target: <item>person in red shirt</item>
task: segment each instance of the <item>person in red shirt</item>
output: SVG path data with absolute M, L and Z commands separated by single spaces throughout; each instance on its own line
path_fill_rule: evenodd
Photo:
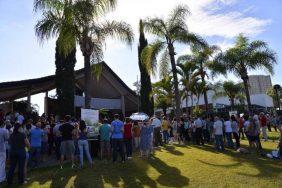
M 132 159 L 132 127 L 133 127 L 131 122 L 129 118 L 126 118 L 126 123 L 124 125 L 124 142 L 126 147 L 126 151 L 127 159 Z
M 260 119 L 259 117 L 260 122 L 260 126 L 262 130 L 263 138 L 266 142 L 267 138 L 268 140 L 267 135 L 267 119 L 263 112 L 260 113 Z

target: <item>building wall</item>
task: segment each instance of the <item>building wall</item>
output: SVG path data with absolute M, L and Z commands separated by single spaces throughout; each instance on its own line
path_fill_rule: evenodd
M 266 75 L 250 75 L 249 78 L 249 87 L 250 95 L 265 94 L 266 94 L 267 90 L 272 87 L 271 78 L 269 75 L 265 76 Z

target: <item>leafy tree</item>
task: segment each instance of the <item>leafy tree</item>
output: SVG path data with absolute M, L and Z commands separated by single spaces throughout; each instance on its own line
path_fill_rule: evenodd
M 209 88 L 206 80 L 209 78 L 209 71 L 211 75 L 212 78 L 218 74 L 225 74 L 226 69 L 223 65 L 215 61 L 214 62 L 213 56 L 219 52 L 220 50 L 218 46 L 211 46 L 207 45 L 203 47 L 201 46 L 193 46 L 192 49 L 192 53 L 187 55 L 181 56 L 180 58 L 187 61 L 192 62 L 196 65 L 197 69 L 196 74 L 195 72 L 194 76 L 199 76 L 201 80 L 202 85 L 206 87 L 203 87 L 204 91 L 203 92 L 205 104 L 205 109 L 207 113 L 208 109 L 208 101 L 207 92 Z
M 155 96 L 155 99 L 156 107 L 161 108 L 163 111 L 164 115 L 166 115 L 167 108 L 171 107 L 173 102 L 173 89 L 172 91 L 173 86 L 172 81 L 172 77 L 170 76 L 168 76 L 157 82 L 152 85 L 153 87 L 153 92 Z
M 142 62 L 141 58 L 141 54 L 143 50 L 148 44 L 144 34 L 144 29 L 142 20 L 140 20 L 139 27 L 140 37 L 139 37 L 138 56 L 138 62 L 140 73 L 141 79 L 140 77 L 141 84 L 140 95 L 141 107 L 141 111 L 142 111 L 150 116 L 152 116 L 154 112 L 153 110 L 154 108 L 152 92 L 152 89 L 151 78 L 145 66 Z
M 184 57 L 182 56 L 178 58 L 177 61 L 178 72 L 181 77 L 180 79 L 180 83 L 182 87 L 181 90 L 181 96 L 185 99 L 186 103 L 186 114 L 189 114 L 188 100 L 190 96 L 192 97 L 191 101 L 193 104 L 193 96 L 192 92 L 191 92 L 194 86 L 193 83 L 194 81 L 197 77 L 197 75 L 195 71 L 199 68 L 197 66 L 194 62 L 190 61 L 186 61 L 188 60 Z
M 276 55 L 268 46 L 266 42 L 259 40 L 251 41 L 246 37 L 241 34 L 237 37 L 235 46 L 222 53 L 217 57 L 217 61 L 225 65 L 228 71 L 234 74 L 239 77 L 243 80 L 244 88 L 248 106 L 248 110 L 251 111 L 251 103 L 249 89 L 248 80 L 249 82 L 249 76 L 248 71 L 253 70 L 263 69 L 273 75 L 273 68 L 276 63 Z
M 279 108 L 281 99 L 282 99 L 281 90 L 282 92 L 281 86 L 277 84 L 278 85 L 274 85 L 274 87 L 268 89 L 266 94 L 270 96 L 271 97 L 272 97 L 274 104 L 275 107 L 278 108 Z
M 175 114 L 178 121 L 180 118 L 180 103 L 181 101 L 179 89 L 179 82 L 177 76 L 177 69 L 175 59 L 175 55 L 176 55 L 174 47 L 175 43 L 189 44 L 195 44 L 204 45 L 204 43 L 199 37 L 192 33 L 188 32 L 188 28 L 186 24 L 186 18 L 189 13 L 187 6 L 182 6 L 180 5 L 173 9 L 169 15 L 168 19 L 165 20 L 161 18 L 148 18 L 144 23 L 144 28 L 148 33 L 152 34 L 158 38 L 158 39 L 144 49 L 142 53 L 142 61 L 146 66 L 149 73 L 155 75 L 156 70 L 157 66 L 157 56 L 162 52 L 159 62 L 159 71 L 162 78 L 166 76 L 169 71 L 170 67 L 171 67 L 173 78 L 174 91 L 174 95 L 176 106 Z
M 57 45 L 56 46 L 55 63 L 56 67 L 55 80 L 57 97 L 59 110 L 59 114 L 62 118 L 65 115 L 74 115 L 74 104 L 75 84 L 75 73 L 74 69 L 76 61 L 76 49 L 74 49 L 66 56 L 61 53 L 60 52 Z
M 112 37 L 118 39 L 131 45 L 133 41 L 133 32 L 131 28 L 127 23 L 120 21 L 100 21 L 105 15 L 107 13 L 116 7 L 116 0 L 40 0 L 35 0 L 35 9 L 45 7 L 42 15 L 42 19 L 37 22 L 35 29 L 38 38 L 43 41 L 59 35 L 58 41 L 59 49 L 65 54 L 67 54 L 76 47 L 78 43 L 84 57 L 85 85 L 84 91 L 85 93 L 85 107 L 90 109 L 91 99 L 91 73 L 92 67 L 97 68 L 97 66 L 90 66 L 92 64 L 101 62 L 103 57 L 103 49 L 107 37 Z
M 242 84 L 241 83 L 237 84 L 232 81 L 226 81 L 222 82 L 219 82 L 215 84 L 214 88 L 215 94 L 213 97 L 215 99 L 221 97 L 228 97 L 230 101 L 231 109 L 234 109 L 235 105 L 235 100 L 237 99 L 241 99 L 241 95 L 240 95 L 243 90 L 244 89 Z

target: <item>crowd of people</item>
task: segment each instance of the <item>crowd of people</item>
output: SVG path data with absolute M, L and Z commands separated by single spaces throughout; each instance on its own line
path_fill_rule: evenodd
M 206 144 L 214 144 L 216 151 L 224 151 L 226 147 L 238 150 L 240 147 L 240 140 L 247 138 L 251 149 L 262 150 L 260 136 L 261 132 L 264 140 L 268 140 L 267 131 L 277 130 L 281 131 L 282 117 L 267 115 L 261 113 L 258 115 L 235 115 L 219 117 L 220 116 L 202 116 L 190 117 L 185 115 L 178 120 L 175 118 L 171 119 L 165 116 L 153 116 L 152 118 L 141 121 L 136 121 L 126 118 L 122 121 L 119 115 L 115 114 L 112 122 L 107 118 L 102 118 L 99 128 L 99 155 L 101 159 L 111 160 L 116 164 L 119 156 L 122 163 L 127 160 L 131 160 L 133 156 L 133 151 L 140 151 L 140 157 L 147 158 L 153 153 L 155 148 L 169 143 L 205 145 Z M 56 121 L 53 115 L 47 117 L 44 115 L 35 119 L 27 119 L 21 113 L 9 114 L 0 116 L 0 183 L 6 180 L 8 184 L 12 184 L 15 170 L 18 165 L 18 180 L 21 185 L 28 181 L 27 172 L 29 168 L 36 168 L 46 161 L 51 156 L 55 156 L 60 163 L 60 168 L 63 169 L 64 161 L 70 159 L 72 168 L 84 168 L 84 154 L 87 158 L 90 166 L 93 166 L 92 154 L 90 150 L 88 134 L 89 130 L 85 122 L 81 120 L 79 121 L 68 115 L 62 120 Z M 6 164 L 9 160 L 9 169 L 6 178 Z M 280 139 L 279 147 L 280 157 L 282 144 Z

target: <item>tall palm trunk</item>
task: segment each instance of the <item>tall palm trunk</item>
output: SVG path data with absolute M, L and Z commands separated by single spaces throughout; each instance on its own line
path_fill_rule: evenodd
M 188 92 L 187 90 L 186 101 L 186 114 L 188 117 L 189 113 L 188 100 L 189 94 L 188 96 Z
M 250 95 L 249 91 L 248 78 L 244 77 L 246 78 L 242 78 L 243 80 L 244 87 L 247 101 L 248 111 L 251 112 L 251 102 Z
M 193 115 L 193 111 L 194 103 L 193 98 L 193 94 L 191 94 L 191 117 Z
M 173 77 L 174 92 L 176 109 L 175 108 L 175 113 L 177 121 L 180 121 L 180 113 L 181 115 L 180 106 L 180 95 L 178 85 L 179 85 L 177 75 L 177 70 L 175 61 L 175 57 L 174 47 L 172 43 L 169 43 L 168 46 L 172 69 Z
M 90 58 L 93 51 L 93 46 L 91 38 L 87 36 L 87 30 L 86 30 L 83 32 L 84 36 L 80 42 L 80 47 L 84 57 L 84 67 L 85 77 L 84 82 L 85 88 L 84 86 L 85 98 L 85 107 L 86 109 L 90 109 L 91 107 L 91 98 L 92 90 L 91 92 L 92 87 L 91 80 L 91 71 Z
M 230 99 L 231 110 L 235 110 L 234 109 L 235 104 L 234 106 L 235 102 L 234 100 L 236 100 L 234 98 L 230 98 Z
M 206 88 L 203 92 L 205 105 L 205 111 L 208 112 L 208 102 L 207 91 Z M 205 75 L 203 70 L 200 72 L 202 72 L 201 75 L 201 80 L 204 84 L 205 82 L 205 77 L 204 79 Z
M 85 55 L 84 58 L 84 67 L 85 77 L 84 82 L 85 88 L 84 93 L 85 91 L 85 107 L 86 109 L 90 109 L 91 107 L 91 70 L 90 61 L 90 57 L 89 55 Z

